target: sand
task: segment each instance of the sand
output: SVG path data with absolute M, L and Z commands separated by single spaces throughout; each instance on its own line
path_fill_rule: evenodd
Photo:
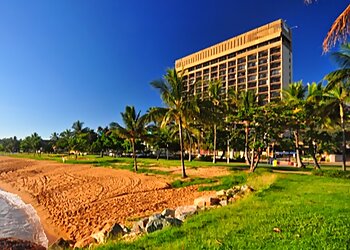
M 203 195 L 203 192 L 198 192 L 195 186 L 177 189 L 171 189 L 166 179 L 158 176 L 149 176 L 142 174 L 136 174 L 127 170 L 119 170 L 95 167 L 81 164 L 66 164 L 49 161 L 38 161 L 26 159 L 19 159 L 0 156 L 0 189 L 19 195 L 26 203 L 30 203 L 37 211 L 50 242 L 51 243 L 60 237 L 76 241 L 90 235 L 93 231 L 98 230 L 108 223 L 132 224 L 133 220 L 144 217 L 167 208 L 175 208 L 181 205 L 193 204 L 194 199 Z

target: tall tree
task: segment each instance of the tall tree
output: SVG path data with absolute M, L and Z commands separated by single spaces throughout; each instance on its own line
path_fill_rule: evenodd
M 117 123 L 111 124 L 111 130 L 121 137 L 128 140 L 131 143 L 132 147 L 134 163 L 134 169 L 136 173 L 138 169 L 137 166 L 136 150 L 135 149 L 136 140 L 141 139 L 146 139 L 146 131 L 147 115 L 141 115 L 141 111 L 136 113 L 134 106 L 126 106 L 125 112 L 121 112 L 122 119 L 124 124 L 124 127 Z
M 326 75 L 325 78 L 328 82 L 326 88 L 327 91 L 326 96 L 329 100 L 328 101 L 328 105 L 334 105 L 339 107 L 340 124 L 342 132 L 342 143 L 343 165 L 343 169 L 346 170 L 346 142 L 345 121 L 346 117 L 345 113 L 346 109 L 345 108 L 349 103 L 350 79 L 350 43 L 342 45 L 339 51 L 331 54 L 332 58 L 336 61 L 340 68 Z
M 222 86 L 222 84 L 220 80 L 215 80 L 209 82 L 208 90 L 209 100 L 211 108 L 211 118 L 213 119 L 209 119 L 213 127 L 213 163 L 216 163 L 217 148 L 217 128 L 219 123 L 224 121 L 224 118 L 222 110 L 223 103 L 224 99 L 223 100 L 222 94 L 224 90 Z
M 301 158 L 300 141 L 300 131 L 303 125 L 305 119 L 304 104 L 305 102 L 306 88 L 301 81 L 289 84 L 288 88 L 283 91 L 283 101 L 286 106 L 286 112 L 289 112 L 288 126 L 293 129 L 293 134 L 294 138 L 296 155 L 297 165 L 298 168 L 305 167 L 305 166 L 302 162 Z
M 324 123 L 323 114 L 324 114 L 323 110 L 323 99 L 324 89 L 321 83 L 317 83 L 313 82 L 313 83 L 307 85 L 307 95 L 305 101 L 304 107 L 305 115 L 305 132 L 304 130 L 305 138 L 305 142 L 308 146 L 308 149 L 313 159 L 315 168 L 320 169 L 320 166 L 316 157 L 318 144 L 320 143 L 320 139 L 324 136 L 322 132 L 322 128 Z
M 166 74 L 163 79 L 151 82 L 151 85 L 155 88 L 159 90 L 162 100 L 166 107 L 164 108 L 159 107 L 157 108 L 151 108 L 149 112 L 151 116 L 159 116 L 163 117 L 161 125 L 163 127 L 172 122 L 174 122 L 178 127 L 179 134 L 180 152 L 181 165 L 182 169 L 182 177 L 185 178 L 187 177 L 185 168 L 184 159 L 184 148 L 183 127 L 186 123 L 186 119 L 190 117 L 190 113 L 196 112 L 196 107 L 193 103 L 193 98 L 190 98 L 189 94 L 184 87 L 185 85 L 182 72 L 180 74 L 174 69 L 168 69 Z
M 249 145 L 249 138 L 250 126 L 257 108 L 258 107 L 257 102 L 257 98 L 256 94 L 252 91 L 243 91 L 239 96 L 237 106 L 238 109 L 237 114 L 237 122 L 242 124 L 244 125 L 245 137 L 245 148 L 244 153 L 245 159 L 247 164 L 251 165 L 250 159 L 248 155 Z
M 333 110 L 337 110 L 338 108 L 339 113 L 341 132 L 342 130 L 342 167 L 345 172 L 346 170 L 346 129 L 345 125 L 346 121 L 346 117 L 347 117 L 345 113 L 346 108 L 345 107 L 350 104 L 350 97 L 349 86 L 348 86 L 343 82 L 338 82 L 338 84 L 329 90 L 325 93 L 326 101 L 326 105 L 329 109 Z

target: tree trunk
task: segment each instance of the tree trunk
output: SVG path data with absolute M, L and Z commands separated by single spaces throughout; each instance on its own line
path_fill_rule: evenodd
M 192 147 L 191 138 L 189 141 L 189 156 L 188 160 L 190 163 L 192 159 L 191 150 L 192 152 Z
M 346 171 L 346 134 L 344 118 L 344 111 L 343 104 L 341 104 L 339 105 L 340 109 L 340 117 L 341 121 L 342 135 L 342 170 L 345 171 Z
M 245 132 L 245 152 L 244 152 L 246 164 L 250 165 L 251 162 L 250 161 L 248 154 L 248 141 L 249 137 L 248 139 L 249 133 L 249 127 L 250 126 L 246 125 Z
M 137 168 L 137 162 L 135 148 L 135 141 L 133 140 L 131 140 L 133 153 L 134 165 L 134 170 L 136 173 L 138 169 Z
M 182 120 L 180 116 L 179 121 L 179 131 L 180 147 L 180 155 L 182 171 L 182 178 L 186 178 L 187 177 L 185 167 L 184 161 L 183 148 L 183 143 L 182 126 Z
M 216 139 L 217 141 L 216 134 L 217 131 L 216 124 L 214 124 L 214 128 L 213 129 L 214 134 L 213 149 L 213 162 L 215 165 L 216 161 Z
M 105 151 L 101 150 L 100 155 L 101 158 L 105 157 L 104 156 L 104 152 Z
M 310 143 L 309 146 L 310 147 L 312 148 L 311 152 L 311 156 L 312 156 L 314 162 L 314 166 L 316 169 L 320 169 L 320 166 L 317 160 L 316 155 L 317 150 L 317 146 L 315 143 L 315 145 L 312 143 Z
M 160 149 L 156 151 L 156 159 L 158 162 L 160 155 L 161 151 L 160 150 Z
M 227 159 L 226 157 L 227 161 L 227 164 L 231 163 L 230 162 L 230 145 L 229 144 L 230 140 L 228 138 L 227 143 Z
M 201 136 L 199 134 L 198 136 L 197 143 L 198 149 L 197 147 L 198 153 L 198 158 L 200 155 L 200 142 L 201 144 L 200 140 Z
M 257 152 L 257 153 L 256 157 L 252 158 L 252 163 L 250 167 L 250 172 L 254 172 L 257 167 L 260 160 L 262 150 L 259 148 Z M 255 158 L 257 159 L 254 159 Z
M 299 134 L 298 130 L 294 130 L 296 131 L 293 131 L 295 144 L 296 152 L 297 167 L 300 168 L 304 168 L 305 166 L 302 162 L 300 153 L 299 142 Z

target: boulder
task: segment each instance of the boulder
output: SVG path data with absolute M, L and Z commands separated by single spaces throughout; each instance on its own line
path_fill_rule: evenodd
M 250 193 L 251 192 L 255 190 L 250 186 L 246 185 L 245 186 L 244 184 L 241 188 L 241 192 L 246 193 Z
M 227 195 L 225 190 L 221 190 L 216 192 L 216 196 L 221 198 L 222 197 L 226 197 L 226 195 Z
M 163 215 L 165 217 L 175 217 L 175 210 L 171 209 L 166 209 L 162 211 L 161 215 Z
M 111 226 L 110 224 L 106 224 L 103 229 L 97 232 L 95 232 L 90 236 L 94 239 L 100 244 L 105 242 L 107 238 L 111 238 L 112 239 L 123 236 L 124 234 L 128 233 L 128 229 L 122 225 L 116 223 Z
M 149 220 L 145 228 L 147 233 L 151 233 L 155 231 L 160 230 L 166 227 L 171 226 L 180 226 L 182 223 L 183 222 L 175 218 L 169 217 L 165 217 L 161 215 L 157 215 L 155 216 L 151 216 L 150 215 Z
M 54 242 L 50 247 L 50 249 L 55 250 L 61 250 L 68 249 L 75 244 L 74 243 L 74 242 L 70 240 L 65 240 L 62 238 L 60 238 Z
M 181 206 L 176 208 L 175 213 L 175 218 L 180 219 L 178 220 L 184 221 L 187 217 L 192 215 L 196 213 L 197 213 L 198 207 L 197 205 L 190 205 L 186 206 Z
M 231 188 L 232 189 L 228 189 L 226 192 L 226 195 L 228 198 L 233 197 L 236 192 L 237 194 L 237 191 Z
M 23 249 L 30 250 L 45 250 L 46 248 L 30 241 L 13 238 L 1 238 L 0 241 L 0 249 L 5 250 L 19 250 Z
M 225 200 L 221 200 L 220 203 L 221 206 L 227 206 L 228 205 L 228 201 L 226 198 Z
M 113 225 L 110 229 L 110 230 L 107 231 L 107 235 L 105 235 L 109 238 L 114 238 L 118 237 L 123 236 L 124 232 L 124 228 L 120 225 L 117 223 Z
M 131 231 L 132 232 L 137 234 L 145 232 L 145 229 L 147 224 L 149 220 L 149 218 L 144 218 L 140 220 L 134 223 L 134 224 Z
M 210 196 L 201 196 L 203 197 L 196 198 L 194 201 L 194 205 L 200 207 L 198 208 L 208 207 L 216 205 L 218 205 L 220 201 L 220 199 L 216 197 Z

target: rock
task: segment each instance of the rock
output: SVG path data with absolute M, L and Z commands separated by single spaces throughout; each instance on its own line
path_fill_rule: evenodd
M 241 186 L 235 186 L 234 185 L 233 190 L 238 191 L 242 190 L 241 189 Z
M 229 198 L 234 196 L 234 194 L 238 191 L 236 191 L 233 189 L 228 189 L 226 192 L 226 196 Z
M 96 240 L 90 236 L 87 237 L 80 240 L 75 243 L 74 248 L 80 248 L 89 247 L 96 243 Z
M 117 223 L 113 224 L 115 225 L 106 224 L 103 229 L 97 232 L 95 232 L 89 236 L 96 240 L 99 244 L 104 243 L 108 237 L 109 238 L 113 239 L 119 237 L 120 237 L 129 232 L 129 230 L 125 227 L 124 226 Z
M 90 236 L 93 238 L 98 242 L 98 244 L 104 243 L 106 238 L 106 232 L 104 231 L 101 231 L 94 233 Z
M 132 232 L 137 233 L 137 234 L 145 232 L 145 228 L 149 220 L 149 218 L 144 218 L 142 219 L 137 222 L 135 222 L 131 231 Z
M 197 213 L 198 207 L 197 205 L 191 205 L 187 206 L 181 206 L 176 208 L 175 213 L 175 218 L 180 219 L 178 220 L 184 221 L 187 217 L 192 215 L 196 213 Z
M 145 227 L 147 233 L 151 233 L 158 230 L 161 230 L 162 228 L 170 225 L 171 224 L 166 221 L 161 219 L 153 219 L 155 220 L 151 220 L 147 223 L 146 228 Z
M 234 203 L 235 202 L 235 198 L 234 197 L 230 197 L 232 198 L 229 198 L 228 203 Z
M 165 217 L 175 217 L 175 210 L 171 209 L 166 209 L 160 214 L 163 215 Z
M 50 247 L 50 249 L 55 250 L 62 250 L 67 249 L 74 245 L 74 242 L 70 240 L 65 240 L 62 238 L 60 238 L 54 242 Z
M 124 230 L 122 226 L 117 223 L 113 225 L 110 229 L 110 230 L 107 231 L 107 238 L 114 238 L 122 236 L 124 234 Z
M 46 250 L 46 248 L 42 246 L 37 244 L 30 241 L 13 238 L 1 238 L 0 241 L 0 249 L 5 250 L 23 250 L 21 249 L 30 250 Z
M 180 220 L 176 218 L 168 217 L 166 217 L 165 220 L 167 220 L 170 224 L 172 226 L 181 226 L 183 222 Z
M 226 198 L 225 200 L 221 200 L 220 203 L 221 206 L 227 206 L 228 204 L 228 202 Z
M 183 222 L 178 219 L 170 217 L 165 217 L 161 215 L 155 215 L 157 216 L 153 216 L 149 217 L 149 220 L 146 226 L 146 231 L 147 233 L 151 233 L 155 231 L 160 230 L 168 226 L 180 226 L 182 223 Z
M 218 205 L 220 201 L 220 199 L 216 197 L 210 196 L 203 196 L 194 200 L 194 205 L 199 207 L 200 208 L 204 207 L 208 207 L 216 205 Z
M 226 191 L 225 190 L 221 190 L 216 192 L 216 196 L 221 197 L 227 196 L 226 195 Z
M 241 192 L 246 193 L 250 193 L 251 192 L 255 190 L 250 186 L 246 185 L 245 186 L 244 184 L 241 188 Z

